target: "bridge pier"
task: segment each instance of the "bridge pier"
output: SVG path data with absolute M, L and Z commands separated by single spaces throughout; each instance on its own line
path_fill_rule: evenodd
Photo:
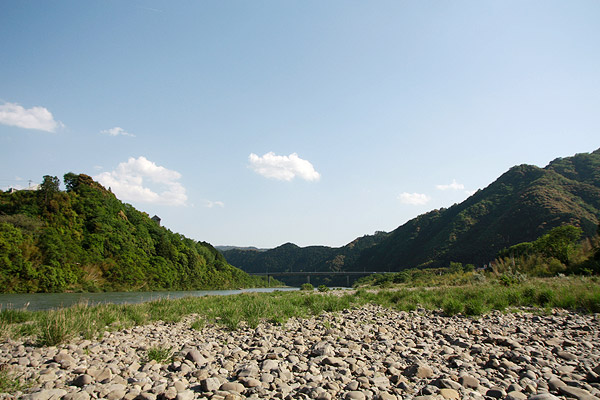
M 350 287 L 350 275 L 346 275 L 347 279 L 347 287 Z
M 307 275 L 307 283 L 310 284 L 310 275 Z

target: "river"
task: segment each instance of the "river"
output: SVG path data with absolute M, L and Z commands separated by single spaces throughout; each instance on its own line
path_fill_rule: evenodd
M 7 309 L 20 309 L 25 308 L 30 311 L 44 310 L 63 307 L 67 307 L 80 302 L 85 302 L 90 305 L 104 303 L 125 304 L 138 303 L 166 298 L 174 299 L 189 296 L 224 295 L 229 295 L 252 292 L 260 292 L 287 291 L 298 290 L 298 288 L 250 288 L 248 289 L 226 290 L 173 291 L 137 292 L 112 292 L 90 293 L 39 293 L 17 294 L 0 294 L 0 310 Z

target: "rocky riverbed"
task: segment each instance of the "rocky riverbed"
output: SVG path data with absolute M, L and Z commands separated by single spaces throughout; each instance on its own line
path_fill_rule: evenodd
M 557 310 L 549 315 L 528 312 L 510 313 L 495 312 L 478 318 L 458 316 L 449 317 L 430 311 L 399 312 L 371 305 L 338 313 L 328 313 L 308 319 L 291 319 L 283 326 L 260 324 L 257 329 L 242 328 L 234 332 L 212 325 L 191 329 L 194 315 L 174 324 L 158 323 L 105 334 L 99 341 L 80 340 L 58 347 L 35 347 L 25 342 L 6 341 L 0 345 L 0 366 L 27 380 L 32 385 L 24 393 L 0 394 L 0 399 L 24 398 L 35 400 L 57 399 L 74 400 L 101 399 L 205 399 L 218 400 L 257 399 L 493 399 L 600 399 L 600 315 L 584 315 Z M 172 357 L 163 363 L 147 360 L 151 348 L 172 349 Z

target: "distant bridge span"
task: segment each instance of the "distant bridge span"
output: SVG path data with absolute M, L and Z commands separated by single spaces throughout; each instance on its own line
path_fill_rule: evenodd
M 306 276 L 307 280 L 307 283 L 310 283 L 310 276 L 346 276 L 347 280 L 347 286 L 350 286 L 350 277 L 352 276 L 359 275 L 363 276 L 375 274 L 384 274 L 391 273 L 388 271 L 384 272 L 370 271 L 335 271 L 337 272 L 329 271 L 315 271 L 311 272 L 307 271 L 297 272 L 254 272 L 252 273 L 248 272 L 249 275 L 258 276 L 266 276 L 269 280 L 269 285 L 271 277 L 296 276 Z

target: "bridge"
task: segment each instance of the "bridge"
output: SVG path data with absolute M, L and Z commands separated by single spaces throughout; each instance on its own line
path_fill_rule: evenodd
M 347 286 L 350 287 L 350 277 L 356 275 L 365 276 L 375 274 L 386 274 L 390 272 L 388 271 L 384 272 L 370 271 L 314 271 L 310 272 L 306 271 L 296 272 L 291 272 L 287 271 L 285 272 L 256 272 L 252 273 L 248 272 L 249 275 L 258 276 L 265 276 L 269 279 L 269 286 L 271 281 L 271 277 L 298 276 L 306 276 L 307 280 L 307 283 L 310 283 L 310 276 L 346 276 L 347 280 Z

